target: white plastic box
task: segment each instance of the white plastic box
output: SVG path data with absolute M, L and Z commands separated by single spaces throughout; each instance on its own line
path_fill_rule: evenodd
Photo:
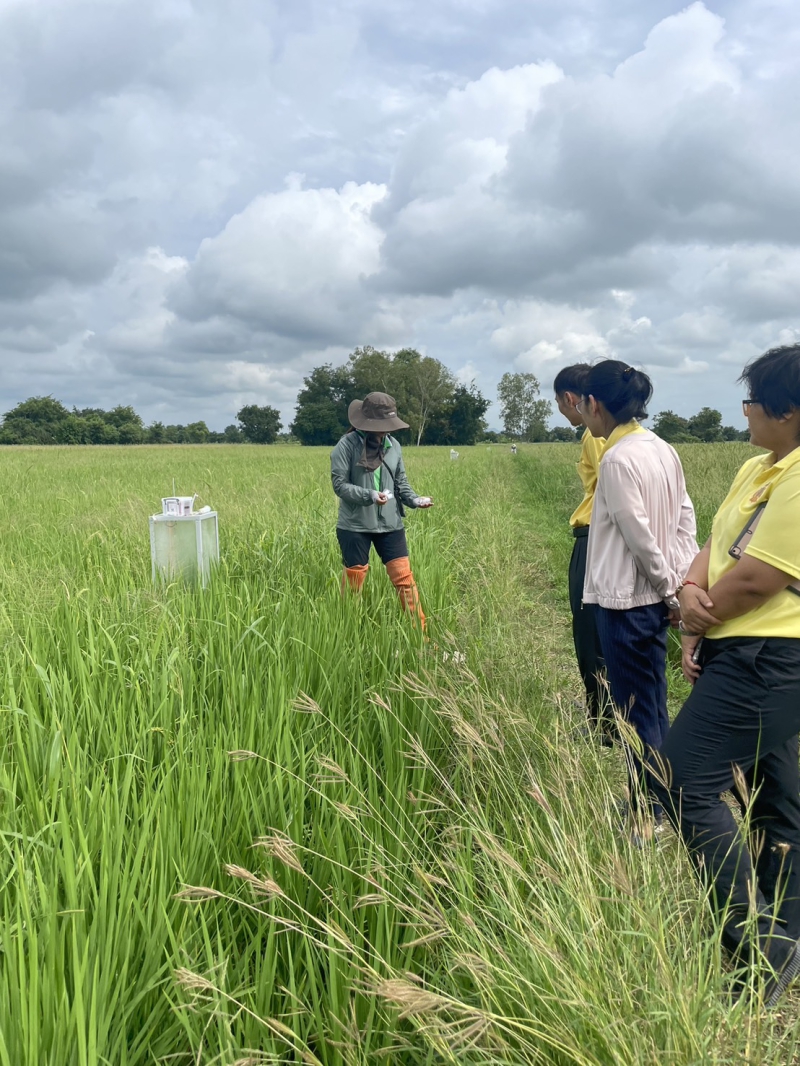
M 213 566 L 219 561 L 218 519 L 215 510 L 202 513 L 183 515 L 157 514 L 150 517 L 150 528 L 152 575 L 154 583 L 159 579 L 170 581 L 179 578 L 206 586 Z

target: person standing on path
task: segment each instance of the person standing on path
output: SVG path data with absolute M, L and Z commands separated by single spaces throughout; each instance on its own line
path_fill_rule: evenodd
M 404 508 L 429 508 L 433 502 L 431 498 L 418 496 L 407 481 L 400 444 L 390 432 L 408 428 L 407 424 L 398 418 L 394 399 L 386 394 L 372 391 L 363 401 L 355 400 L 349 405 L 348 418 L 352 427 L 339 441 L 331 453 L 331 475 L 333 490 L 340 500 L 336 533 L 343 559 L 342 590 L 360 591 L 368 572 L 370 549 L 374 547 L 399 595 L 403 609 L 409 613 L 424 631 L 426 622 L 410 564 L 403 520 Z
M 749 391 L 743 406 L 753 444 L 768 450 L 743 464 L 713 521 L 711 536 L 692 564 L 678 595 L 681 607 L 683 671 L 693 688 L 653 762 L 655 785 L 665 809 L 714 889 L 715 902 L 723 915 L 722 943 L 745 966 L 765 959 L 773 972 L 764 989 L 765 1004 L 772 1007 L 800 972 L 800 778 L 798 763 L 800 712 L 800 344 L 770 350 L 746 366 L 741 378 Z M 753 855 L 721 793 L 734 789 L 749 814 L 750 842 L 759 842 Z
M 641 802 L 651 784 L 643 769 L 642 756 L 659 749 L 668 731 L 666 664 L 668 627 L 680 618 L 676 594 L 697 551 L 695 513 L 687 493 L 682 465 L 674 448 L 640 425 L 653 391 L 648 376 L 618 360 L 604 360 L 590 368 L 578 410 L 592 435 L 606 440 L 600 462 L 588 542 L 584 602 L 597 605 L 597 624 L 612 700 L 619 714 L 630 723 L 639 738 L 639 750 L 624 745 L 628 768 L 631 840 L 638 844 L 651 836 L 650 802 Z M 656 802 L 651 809 L 657 826 L 661 821 L 661 810 Z
M 574 542 L 568 572 L 569 601 L 572 615 L 572 635 L 578 667 L 585 688 L 585 705 L 590 729 L 604 746 L 612 746 L 616 730 L 612 718 L 608 713 L 608 699 L 604 678 L 604 665 L 596 621 L 596 606 L 583 601 L 589 530 L 600 459 L 606 439 L 592 436 L 576 407 L 581 401 L 590 368 L 589 364 L 576 364 L 560 370 L 553 383 L 558 410 L 574 428 L 584 428 L 577 470 L 584 492 L 583 499 L 570 518 Z

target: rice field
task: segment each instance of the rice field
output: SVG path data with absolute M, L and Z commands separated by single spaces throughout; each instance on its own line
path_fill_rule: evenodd
M 380 564 L 373 565 L 362 598 L 341 598 L 327 450 L 280 447 L 3 448 L 0 629 L 2 653 L 0 796 L 0 1065 L 5 1066 L 220 1066 L 297 1063 L 349 1066 L 444 1063 L 575 1066 L 799 1063 L 797 1001 L 768 1017 L 726 998 L 727 978 L 708 908 L 674 839 L 657 851 L 635 852 L 618 831 L 614 809 L 624 781 L 620 755 L 595 749 L 583 738 L 566 600 L 567 518 L 578 496 L 571 445 L 463 448 L 456 463 L 445 449 L 407 449 L 410 483 L 436 500 L 434 509 L 407 518 L 411 558 L 430 626 L 426 643 L 402 615 Z M 222 561 L 208 589 L 151 586 L 147 517 L 173 489 L 197 494 L 219 511 Z M 682 452 L 703 535 L 748 445 L 687 446 Z M 669 683 L 676 707 L 685 689 L 675 667 Z

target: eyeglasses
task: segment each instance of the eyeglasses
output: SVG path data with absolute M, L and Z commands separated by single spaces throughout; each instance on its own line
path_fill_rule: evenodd
M 583 398 L 581 400 L 575 403 L 574 408 L 581 413 L 581 408 L 584 402 L 585 402 Z
M 753 398 L 742 400 L 742 406 L 745 417 L 749 416 L 750 409 L 751 405 L 756 404 L 760 405 L 763 401 Z

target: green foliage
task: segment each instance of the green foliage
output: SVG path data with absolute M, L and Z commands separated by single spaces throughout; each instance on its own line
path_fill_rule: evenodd
M 663 439 L 673 444 L 701 442 L 710 443 L 725 441 L 749 441 L 749 430 L 740 431 L 731 426 L 721 426 L 722 415 L 720 411 L 704 406 L 699 413 L 688 419 L 679 416 L 670 410 L 658 413 L 653 420 L 653 431 Z
M 275 408 L 270 406 L 259 406 L 253 404 L 243 406 L 239 411 L 236 416 L 241 428 L 241 434 L 246 442 L 256 444 L 270 444 L 275 442 L 282 427 L 279 411 Z
M 470 386 L 458 385 L 454 388 L 452 395 L 433 412 L 427 436 L 428 443 L 444 445 L 452 444 L 471 445 L 484 436 L 486 427 L 484 416 L 490 402 L 483 397 L 473 382 Z
M 688 420 L 688 430 L 691 435 L 704 442 L 710 443 L 722 440 L 721 423 L 722 416 L 719 411 L 706 406 Z
M 311 374 L 304 378 L 304 387 L 298 394 L 295 418 L 289 429 L 304 445 L 333 445 L 348 429 L 347 409 L 352 399 L 356 398 L 355 387 L 349 372 L 345 367 L 334 368 L 330 363 L 312 369 Z
M 5 415 L 0 433 L 0 443 L 5 444 L 59 444 L 59 434 L 70 416 L 64 405 L 50 396 L 31 398 L 19 404 Z
M 548 440 L 552 442 L 556 442 L 573 443 L 581 438 L 583 431 L 582 427 L 572 428 L 574 427 L 557 426 L 549 431 Z
M 409 424 L 409 430 L 396 433 L 401 442 L 473 444 L 484 428 L 483 416 L 489 405 L 472 383 L 469 387 L 457 384 L 453 374 L 439 361 L 407 347 L 392 354 L 365 346 L 355 349 L 344 366 L 334 368 L 329 364 L 316 368 L 304 380 L 304 387 L 298 395 L 296 414 L 290 430 L 305 445 L 333 445 L 349 428 L 347 413 L 350 402 L 374 391 L 386 392 L 394 397 L 400 417 Z
M 464 449 L 457 464 L 435 449 L 409 449 L 410 481 L 437 499 L 432 511 L 408 516 L 411 557 L 432 629 L 426 646 L 403 617 L 381 567 L 372 567 L 362 598 L 342 597 L 326 451 L 257 447 L 49 452 L 36 458 L 10 449 L 4 453 L 0 628 L 3 830 L 0 854 L 0 1065 L 5 1066 L 150 1066 L 155 1063 L 306 1062 L 334 1066 L 459 1064 L 465 1066 L 734 1066 L 784 1066 L 795 1061 L 799 1031 L 796 1001 L 769 1015 L 728 998 L 730 980 L 702 889 L 672 835 L 658 851 L 636 851 L 618 834 L 616 806 L 626 774 L 620 753 L 598 753 L 583 739 L 564 585 L 572 541 L 567 520 L 581 493 L 573 468 L 579 447 L 546 444 L 511 457 L 506 449 Z M 224 559 L 207 590 L 150 587 L 146 516 L 176 478 L 180 492 L 202 491 L 221 514 Z M 738 465 L 754 452 L 745 445 L 694 445 L 681 450 L 703 537 Z M 674 671 L 669 678 L 673 711 L 687 689 Z
M 497 391 L 505 433 L 510 436 L 533 442 L 547 441 L 549 434 L 547 423 L 552 413 L 551 403 L 539 397 L 540 387 L 538 379 L 531 373 L 505 373 L 499 382 Z

